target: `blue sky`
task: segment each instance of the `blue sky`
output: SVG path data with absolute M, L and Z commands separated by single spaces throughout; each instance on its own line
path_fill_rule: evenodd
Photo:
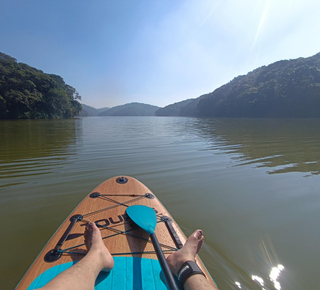
M 172 103 L 199 96 L 212 91 L 236 77 L 263 65 L 267 65 L 278 60 L 312 56 L 320 51 L 319 22 L 320 1 L 316 0 L 117 0 L 0 0 L 0 51 L 41 70 L 62 76 L 66 83 L 76 88 L 82 98 L 82 102 L 97 108 L 114 106 L 132 102 L 141 102 L 162 107 Z

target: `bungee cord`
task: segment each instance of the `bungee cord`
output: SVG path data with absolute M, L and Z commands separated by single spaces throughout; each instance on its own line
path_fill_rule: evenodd
M 147 196 L 147 194 L 140 195 L 132 194 L 125 194 L 121 195 L 115 194 L 101 194 L 97 192 L 90 195 L 91 197 L 95 198 L 99 197 L 107 201 L 116 203 L 116 204 L 94 211 L 88 213 L 83 215 L 82 216 L 81 222 L 87 223 L 92 222 L 84 218 L 100 212 L 109 210 L 118 206 L 122 206 L 129 207 L 128 203 L 131 203 Z M 114 228 L 116 227 L 111 227 L 107 225 L 100 225 L 99 223 L 95 222 L 98 227 L 104 229 L 116 232 L 106 236 L 102 236 L 102 239 L 106 239 L 114 237 L 120 235 L 127 235 L 139 239 L 143 240 L 149 243 L 151 243 L 150 239 L 142 236 L 130 233 L 139 227 L 134 227 L 124 231 Z M 63 254 L 86 255 L 83 251 L 80 252 L 72 251 L 73 249 L 84 246 L 85 242 L 65 249 L 60 249 L 56 252 Z M 138 251 L 134 252 L 112 253 L 110 254 L 114 256 L 142 254 L 155 254 L 155 251 Z M 168 245 L 160 243 L 161 247 L 167 248 L 163 250 L 164 253 L 168 253 L 173 252 L 178 250 L 178 248 Z M 120 202 L 109 197 L 110 196 L 126 196 L 135 197 L 124 202 Z M 131 221 L 127 221 L 123 220 L 123 223 L 117 225 L 117 226 L 131 223 Z M 157 216 L 157 223 L 165 222 L 160 218 L 162 217 Z

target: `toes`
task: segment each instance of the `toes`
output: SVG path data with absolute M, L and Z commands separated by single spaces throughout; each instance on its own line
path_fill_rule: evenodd
M 203 238 L 203 231 L 199 229 L 194 232 L 194 236 L 199 240 Z
M 93 231 L 93 228 L 95 224 L 91 222 L 89 222 L 88 224 L 87 222 L 86 229 L 88 231 Z
M 193 242 L 197 242 L 196 241 L 198 242 L 204 239 L 203 232 L 204 231 L 197 229 L 199 230 L 197 230 L 190 236 L 189 236 L 188 240 L 193 240 Z

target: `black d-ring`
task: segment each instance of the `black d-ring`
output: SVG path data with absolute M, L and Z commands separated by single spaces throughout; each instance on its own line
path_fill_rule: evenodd
M 128 179 L 125 177 L 120 177 L 116 179 L 116 182 L 120 184 L 124 184 L 128 182 Z

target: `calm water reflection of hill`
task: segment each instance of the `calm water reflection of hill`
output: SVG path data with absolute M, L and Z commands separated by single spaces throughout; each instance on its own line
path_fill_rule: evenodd
M 320 184 L 319 163 L 320 119 L 214 119 L 143 117 L 89 117 L 75 120 L 0 121 L 0 220 L 3 224 L 0 245 L 2 256 L 0 263 L 0 289 L 13 289 L 50 237 L 75 206 L 95 187 L 107 178 L 118 175 L 130 175 L 142 181 L 156 194 L 174 217 L 186 234 L 191 234 L 195 228 L 203 228 L 205 235 L 205 246 L 201 252 L 201 258 L 221 289 L 237 289 L 239 284 L 244 289 L 261 289 L 260 281 L 264 281 L 265 289 L 274 289 L 269 277 L 272 271 L 283 269 L 279 279 L 282 289 L 318 289 L 314 285 L 318 285 L 319 254 Z
M 251 165 L 257 167 L 267 167 L 270 174 L 293 172 L 305 172 L 307 176 L 320 173 L 320 152 L 319 148 L 320 140 L 320 119 L 199 119 L 196 123 L 198 133 L 209 140 L 213 139 L 212 150 L 218 147 L 226 152 L 236 154 L 233 158 L 236 162 L 236 166 L 247 165 Z

